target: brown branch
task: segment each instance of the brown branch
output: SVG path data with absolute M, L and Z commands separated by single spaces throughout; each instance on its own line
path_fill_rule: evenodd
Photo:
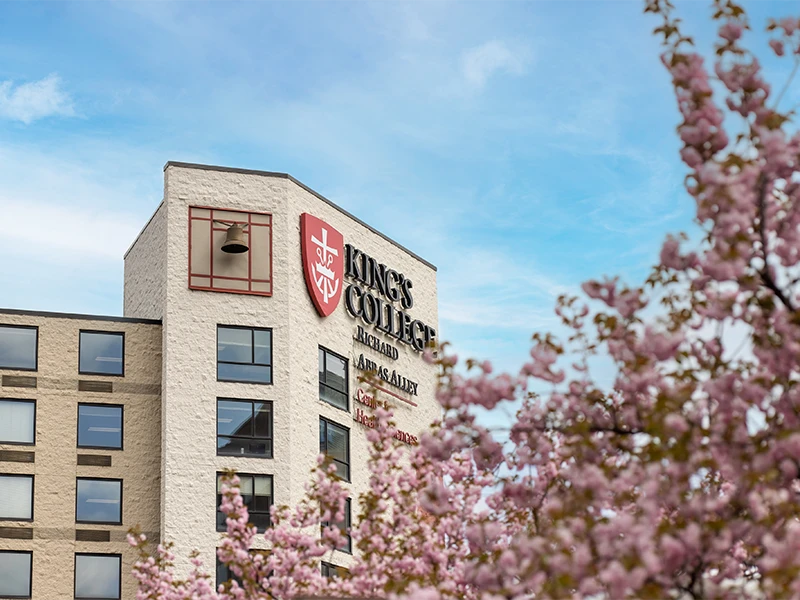
M 776 284 L 770 275 L 765 270 L 760 273 L 760 275 L 765 286 L 773 292 L 776 296 L 791 312 L 795 312 L 796 309 L 790 299 L 786 297 L 781 289 Z
M 601 432 L 606 433 L 613 433 L 619 435 L 635 435 L 640 433 L 644 433 L 644 431 L 640 429 L 623 429 L 618 426 L 609 427 L 597 426 L 591 426 L 589 430 L 592 433 L 597 433 Z
M 763 269 L 759 273 L 764 285 L 775 294 L 775 295 L 791 312 L 795 312 L 796 308 L 790 298 L 786 296 L 776 283 L 769 272 L 768 257 L 768 249 L 766 223 L 766 189 L 767 181 L 765 175 L 762 173 L 759 179 L 758 192 L 758 202 L 759 230 L 762 248 L 764 263 Z

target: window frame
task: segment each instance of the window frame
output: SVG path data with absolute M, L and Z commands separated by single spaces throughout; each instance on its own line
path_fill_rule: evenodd
M 350 436 L 350 428 L 347 427 L 320 415 L 320 423 L 326 423 L 326 428 L 331 425 L 338 427 L 346 431 L 347 443 L 346 442 L 347 456 L 347 461 L 345 462 L 332 458 L 328 455 L 327 448 L 327 430 L 326 433 L 326 447 L 324 451 L 321 447 L 319 452 L 323 454 L 336 464 L 344 464 L 347 468 L 347 478 L 340 478 L 347 482 L 351 482 L 351 459 Z M 319 444 L 322 445 L 321 439 Z
M 265 400 L 257 400 L 241 398 L 217 397 L 216 408 L 216 419 L 217 429 L 216 433 L 217 447 L 217 456 L 244 457 L 251 458 L 274 459 L 274 402 Z M 246 436 L 237 436 L 221 435 L 219 432 L 219 401 L 225 401 L 246 403 L 250 403 L 253 429 L 255 428 L 255 410 L 254 403 L 260 403 L 269 405 L 270 421 L 270 431 L 271 435 L 268 439 L 269 450 L 269 454 L 254 454 L 250 453 L 242 454 L 238 454 L 220 453 L 219 442 L 220 437 L 243 439 L 256 441 L 261 440 L 267 440 L 267 438 L 259 438 L 254 435 L 250 437 Z
M 271 509 L 275 504 L 275 488 L 274 490 L 275 481 L 274 475 L 261 473 L 240 473 L 236 473 L 240 480 L 240 489 L 242 478 L 249 477 L 266 477 L 271 479 L 271 503 L 268 511 L 256 511 L 256 514 L 267 514 L 269 521 L 269 529 L 273 526 L 271 515 Z M 218 490 L 220 477 L 224 476 L 224 472 L 218 471 L 215 481 L 215 500 L 216 503 L 215 518 L 221 513 L 220 507 L 220 503 L 216 501 L 217 497 L 221 494 Z M 225 533 L 227 529 L 224 525 L 221 529 L 220 526 L 215 524 L 216 532 L 221 533 Z M 257 527 L 257 532 L 262 533 L 266 531 L 266 528 L 263 530 Z M 255 497 L 255 479 L 253 482 L 253 494 Z M 254 514 L 248 507 L 248 515 Z M 249 524 L 256 525 L 250 521 Z
M 220 585 L 229 584 L 233 581 L 237 581 L 240 587 L 243 587 L 242 580 L 234 575 L 230 568 L 221 561 L 215 551 L 215 590 L 217 590 Z M 226 579 L 222 581 L 219 580 L 219 570 L 224 567 L 228 572 L 230 576 Z
M 33 589 L 32 585 L 33 575 L 33 550 L 22 550 L 0 549 L 0 554 L 28 554 L 30 557 L 29 579 L 28 577 L 29 587 L 29 595 L 0 595 L 0 598 L 7 599 L 31 599 Z
M 233 574 L 229 567 L 219 560 L 218 552 L 220 548 L 218 546 L 215 550 L 215 581 L 216 585 L 215 590 L 217 590 L 220 586 L 235 580 L 239 582 L 240 588 L 242 585 L 242 581 Z M 265 560 L 269 555 L 272 550 L 266 549 L 258 549 L 252 548 L 248 550 L 248 554 L 251 558 L 257 555 L 261 555 Z M 225 567 L 232 576 L 228 579 L 220 582 L 217 577 L 217 570 L 221 567 Z M 270 571 L 266 577 L 271 577 L 274 571 Z
M 19 442 L 0 440 L 0 444 L 5 445 L 28 446 L 36 446 L 37 422 L 37 416 L 38 408 L 36 399 L 8 398 L 0 397 L 0 402 L 15 402 L 32 404 L 34 408 L 33 423 L 33 442 Z
M 35 517 L 34 513 L 35 483 L 35 474 L 7 473 L 0 473 L 0 477 L 6 477 L 29 478 L 31 481 L 30 508 L 30 518 L 11 518 L 0 515 L 0 522 L 33 522 Z
M 352 512 L 351 514 L 352 507 L 351 498 L 348 497 L 345 502 L 344 522 L 347 533 L 344 535 L 347 539 L 347 544 L 346 548 L 334 548 L 338 551 L 352 555 L 352 537 L 350 532 L 352 528 Z M 330 527 L 337 527 L 337 522 L 333 521 L 321 521 L 321 528 Z
M 328 579 L 333 579 L 341 577 L 339 573 L 340 570 L 346 573 L 350 571 L 345 567 L 331 563 L 326 561 L 320 561 L 320 571 L 322 576 Z M 324 571 L 328 568 L 329 572 L 327 575 Z M 331 575 L 330 573 L 331 571 L 337 574 Z
M 344 393 L 345 399 L 345 408 L 336 405 L 320 397 L 317 399 L 339 410 L 350 413 L 349 380 L 349 361 L 346 357 L 335 352 L 319 344 L 318 349 L 322 351 L 325 361 L 323 373 L 327 374 L 327 355 L 329 354 L 344 361 L 345 365 L 345 379 L 344 377 L 345 386 L 345 390 L 338 390 L 326 382 L 319 380 L 319 385 L 322 385 L 338 393 Z
M 73 598 L 76 600 L 120 600 L 122 597 L 122 554 L 118 553 L 104 553 L 82 552 L 74 552 L 73 580 Z M 113 557 L 118 558 L 119 571 L 118 574 L 118 591 L 116 597 L 77 596 L 77 560 L 78 556 Z
M 273 385 L 274 379 L 274 356 L 273 352 L 274 346 L 273 328 L 269 327 L 256 327 L 237 325 L 231 325 L 217 324 L 216 331 L 216 361 L 217 381 L 226 382 L 243 383 L 257 385 Z M 221 328 L 228 329 L 237 329 L 250 331 L 251 335 L 251 356 L 252 362 L 244 363 L 227 361 L 220 361 L 219 356 L 219 333 Z M 219 366 L 221 362 L 222 364 L 245 365 L 269 367 L 269 382 L 264 382 L 236 379 L 226 379 L 220 377 Z M 255 350 L 254 331 L 264 331 L 269 332 L 270 342 L 270 364 L 255 363 Z
M 82 449 L 116 450 L 120 451 L 124 450 L 124 404 L 118 404 L 91 402 L 78 402 L 77 414 L 76 447 Z M 80 408 L 83 406 L 96 406 L 108 408 L 120 408 L 120 444 L 118 447 L 87 445 L 80 445 Z
M 82 375 L 88 375 L 110 377 L 125 377 L 125 356 L 126 336 L 124 331 L 92 330 L 94 329 L 79 329 L 78 359 L 78 373 Z M 99 334 L 119 336 L 122 338 L 121 359 L 121 373 L 108 373 L 92 371 L 85 371 L 81 369 L 82 335 L 83 333 L 94 334 Z
M 34 329 L 36 338 L 35 346 L 34 367 L 32 368 L 23 368 L 7 367 L 0 364 L 0 370 L 20 371 L 31 372 L 38 372 L 39 339 L 39 326 L 35 325 L 24 325 L 4 324 L 0 324 L 0 328 L 27 329 Z
M 75 524 L 82 524 L 115 525 L 123 525 L 123 500 L 124 490 L 123 479 L 119 478 L 88 477 L 76 476 L 75 499 Z M 120 491 L 119 498 L 119 521 L 115 522 L 111 521 L 100 521 L 78 520 L 78 513 L 79 498 L 78 483 L 81 480 L 113 482 L 118 482 Z

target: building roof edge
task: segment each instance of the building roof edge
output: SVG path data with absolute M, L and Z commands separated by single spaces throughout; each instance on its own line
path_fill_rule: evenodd
M 131 323 L 147 324 L 162 325 L 161 319 L 151 319 L 128 317 L 122 317 L 106 315 L 98 315 L 44 311 L 4 308 L 0 307 L 0 314 L 56 318 L 69 319 Z
M 348 217 L 352 219 L 430 268 L 437 272 L 437 267 L 380 231 L 371 226 L 351 213 L 287 173 L 275 172 L 238 168 L 174 161 L 168 161 L 164 167 L 164 172 L 170 166 L 181 168 L 204 170 L 279 178 L 283 178 L 289 180 Z
M 146 230 L 151 223 L 160 209 L 164 203 L 163 198 L 157 207 L 146 223 L 139 232 L 133 242 L 129 246 L 123 256 L 123 260 L 125 260 L 142 235 Z

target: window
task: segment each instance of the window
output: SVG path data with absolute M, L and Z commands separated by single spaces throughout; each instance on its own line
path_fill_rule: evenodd
M 335 578 L 342 577 L 349 572 L 343 567 L 331 564 L 323 561 L 321 564 L 321 573 L 323 577 L 330 578 Z
M 116 479 L 105 479 L 77 478 L 76 508 L 76 522 L 87 523 L 122 524 L 122 480 Z
M 268 384 L 272 383 L 271 355 L 272 333 L 270 329 L 263 329 L 223 326 L 218 326 L 218 361 L 217 378 L 221 381 L 230 381 Z
M 33 493 L 34 475 L 1 474 L 0 479 L 0 520 L 27 521 L 33 521 Z
M 237 577 L 229 567 L 220 561 L 218 557 L 216 559 L 216 585 L 218 586 L 230 581 L 237 581 L 242 587 L 242 582 L 241 578 Z
M 121 598 L 121 555 L 115 554 L 75 554 L 75 599 L 80 600 L 117 600 Z
M 36 405 L 34 400 L 20 400 L 0 399 L 0 443 L 7 444 L 20 444 L 33 445 L 35 441 L 35 419 Z
M 252 456 L 272 458 L 273 454 L 272 402 L 226 399 L 220 398 L 217 401 L 217 455 L 246 456 Z
M 237 474 L 240 480 L 240 491 L 244 504 L 248 510 L 250 523 L 256 526 L 259 532 L 263 532 L 271 525 L 270 516 L 270 509 L 273 503 L 273 479 L 271 475 L 257 475 Z M 226 515 L 219 508 L 222 501 L 222 473 L 217 474 L 217 531 L 226 531 Z
M 217 588 L 221 585 L 231 581 L 237 581 L 242 588 L 242 581 L 240 577 L 236 576 L 233 570 L 220 561 L 218 554 L 216 557 L 216 584 Z M 250 556 L 251 560 L 255 560 L 257 555 L 261 556 L 263 561 L 266 562 L 266 560 L 269 555 L 269 550 L 262 550 L 250 549 L 248 552 Z M 267 576 L 271 576 L 274 571 L 270 571 Z
M 123 407 L 118 405 L 111 405 L 79 403 L 78 408 L 78 423 L 77 446 L 84 448 L 95 448 L 122 449 L 123 421 Z
M 349 433 L 349 429 L 320 417 L 320 423 L 319 427 L 320 437 L 320 453 L 324 454 L 333 461 L 336 466 L 338 476 L 347 481 L 350 481 Z
M 338 550 L 349 553 L 352 553 L 352 540 L 350 535 L 351 521 L 351 499 L 347 498 L 345 503 L 344 512 L 344 517 L 342 521 L 336 521 L 332 522 L 324 521 L 322 523 L 322 527 L 334 526 L 339 528 L 345 536 L 346 540 L 343 545 L 337 548 Z
M 349 410 L 348 401 L 348 364 L 346 359 L 320 347 L 319 352 L 319 389 L 320 399 L 332 405 L 345 411 Z
M 0 598 L 31 598 L 32 568 L 32 551 L 14 551 L 0 550 Z
M 38 327 L 0 325 L 0 368 L 8 369 L 37 371 Z
M 124 375 L 124 334 L 98 331 L 81 331 L 79 339 L 79 373 L 84 374 L 111 375 Z

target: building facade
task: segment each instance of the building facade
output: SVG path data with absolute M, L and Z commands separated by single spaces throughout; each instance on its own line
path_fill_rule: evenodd
M 217 511 L 218 474 L 229 468 L 238 471 L 254 525 L 269 528 L 269 506 L 299 502 L 319 452 L 329 455 L 352 490 L 350 519 L 358 515 L 357 496 L 368 484 L 366 429 L 370 427 L 376 395 L 394 410 L 401 442 L 415 445 L 420 431 L 437 417 L 434 369 L 422 360 L 422 349 L 437 338 L 436 268 L 287 175 L 169 162 L 165 168 L 164 199 L 125 256 L 124 318 L 0 311 L 0 592 L 0 597 L 65 598 L 134 598 L 135 585 L 128 573 L 136 555 L 123 541 L 128 527 L 138 526 L 152 538 L 174 542 L 180 572 L 189 569 L 188 554 L 194 549 L 211 569 L 225 520 Z M 351 558 L 346 548 L 327 558 L 322 570 L 346 567 Z M 377 392 L 358 380 L 367 371 L 377 376 Z

